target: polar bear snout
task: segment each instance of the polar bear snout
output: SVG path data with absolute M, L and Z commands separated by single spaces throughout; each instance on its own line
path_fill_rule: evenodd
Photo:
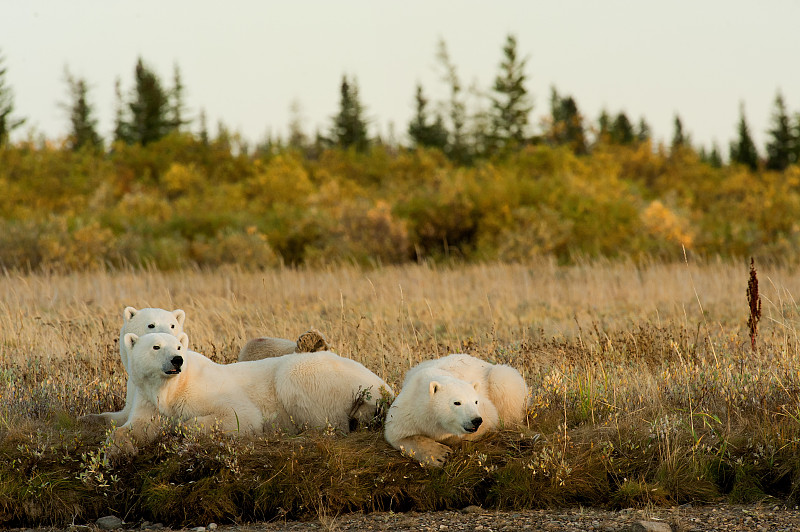
M 477 431 L 483 421 L 481 417 L 477 416 L 464 425 L 464 430 L 468 433 L 473 433 Z
M 183 362 L 183 357 L 176 355 L 171 358 L 169 366 L 166 367 L 164 371 L 168 374 L 176 374 L 180 373 Z

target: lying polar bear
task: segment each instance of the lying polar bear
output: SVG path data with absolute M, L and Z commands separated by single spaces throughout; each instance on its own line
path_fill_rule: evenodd
M 154 406 L 160 414 L 183 421 L 192 421 L 205 430 L 216 428 L 228 433 L 255 434 L 271 429 L 298 430 L 331 426 L 337 430 L 348 432 L 351 420 L 366 421 L 376 414 L 382 391 L 393 397 L 391 390 L 383 380 L 359 363 L 326 351 L 296 354 L 226 365 L 217 364 L 200 354 L 187 349 L 188 339 L 184 333 L 180 339 L 164 332 L 142 335 L 126 334 L 124 340 L 129 356 L 131 377 L 139 390 L 129 420 L 112 434 L 112 442 L 122 452 L 135 452 L 134 440 L 141 443 L 153 440 L 158 430 L 148 414 Z
M 137 309 L 128 305 L 123 311 L 123 323 L 120 333 L 119 347 L 122 364 L 128 374 L 126 385 L 126 397 L 124 409 L 117 412 L 105 412 L 98 414 L 89 414 L 82 417 L 82 421 L 120 426 L 127 422 L 137 391 L 136 386 L 130 378 L 129 354 L 124 342 L 124 336 L 129 333 L 140 335 L 157 332 L 162 333 L 168 333 L 176 337 L 185 334 L 183 328 L 186 313 L 181 309 L 170 311 L 158 308 L 147 308 Z M 153 409 L 151 415 L 156 414 Z
M 501 425 L 510 426 L 521 424 L 525 417 L 528 391 L 525 381 L 517 370 L 507 365 L 494 365 L 466 354 L 452 354 L 445 357 L 420 363 L 407 373 L 401 390 L 389 409 L 385 425 L 385 438 L 393 447 L 425 464 L 441 466 L 452 449 L 445 444 L 453 445 L 462 440 L 474 440 L 491 431 L 496 431 Z

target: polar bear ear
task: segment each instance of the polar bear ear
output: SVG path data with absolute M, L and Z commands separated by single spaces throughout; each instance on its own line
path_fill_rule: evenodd
M 185 312 L 181 309 L 177 309 L 173 311 L 172 312 L 172 313 L 182 328 L 185 320 Z
M 139 340 L 139 336 L 134 333 L 127 333 L 124 337 L 124 343 L 127 349 L 131 350 Z
M 123 311 L 123 317 L 125 322 L 127 322 L 131 320 L 138 312 L 138 311 L 135 307 L 127 306 Z
M 436 392 L 440 390 L 441 386 L 440 382 L 435 381 L 431 381 L 429 387 L 429 391 L 431 396 L 433 396 Z
M 184 349 L 188 349 L 189 341 L 188 334 L 184 333 L 180 333 L 182 334 L 178 337 L 180 343 L 183 347 Z
M 474 390 L 479 392 L 480 391 L 481 383 L 478 381 L 474 381 L 472 384 Z

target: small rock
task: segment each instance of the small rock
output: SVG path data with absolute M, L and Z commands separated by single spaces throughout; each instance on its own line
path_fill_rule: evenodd
M 671 526 L 668 524 L 663 522 L 647 521 L 638 521 L 630 527 L 631 532 L 672 532 Z
M 114 516 L 105 516 L 100 518 L 96 521 L 96 525 L 102 530 L 112 530 L 116 529 L 121 528 L 124 523 L 124 521 L 118 517 Z
M 207 528 L 209 530 L 213 530 L 217 529 L 218 525 L 217 524 L 212 522 L 212 523 L 209 524 Z
M 473 505 L 469 505 L 461 510 L 462 513 L 467 514 L 479 514 L 484 512 L 484 510 L 479 506 Z
M 190 528 L 191 532 L 206 532 L 206 527 L 202 526 L 198 526 L 191 529 Z
M 690 503 L 686 503 L 678 506 L 678 509 L 684 510 L 685 509 L 690 509 L 692 508 L 692 504 Z

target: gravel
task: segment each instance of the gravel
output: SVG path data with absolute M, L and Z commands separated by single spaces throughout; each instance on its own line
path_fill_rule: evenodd
M 219 532 L 348 531 L 427 531 L 436 532 L 475 531 L 490 532 L 517 531 L 570 531 L 631 532 L 635 531 L 654 532 L 722 531 L 775 532 L 800 530 L 800 510 L 778 506 L 721 504 L 694 507 L 690 505 L 674 508 L 656 508 L 645 510 L 632 510 L 613 511 L 585 508 L 507 512 L 488 511 L 472 506 L 460 511 L 354 514 L 323 517 L 319 520 L 308 522 L 285 521 L 241 526 L 219 526 Z
M 655 532 L 730 531 L 775 532 L 800 530 L 800 512 L 798 508 L 763 504 L 745 505 L 718 504 L 699 506 L 685 505 L 675 508 L 652 508 L 644 510 L 630 509 L 615 511 L 587 508 L 577 508 L 557 510 L 493 511 L 471 506 L 459 511 L 352 514 L 325 516 L 313 521 L 279 521 L 241 525 L 227 525 L 210 523 L 205 527 L 196 527 L 189 530 L 212 530 L 216 532 L 283 532 L 346 531 L 440 532 L 473 531 L 487 532 L 544 531 Z M 172 530 L 156 523 L 130 521 L 121 525 L 121 530 L 150 530 L 157 529 L 161 532 Z M 109 518 L 88 526 L 76 525 L 62 529 L 68 532 L 97 531 L 112 523 Z M 17 529 L 18 531 L 33 532 L 34 529 Z M 53 532 L 59 529 L 48 528 Z

